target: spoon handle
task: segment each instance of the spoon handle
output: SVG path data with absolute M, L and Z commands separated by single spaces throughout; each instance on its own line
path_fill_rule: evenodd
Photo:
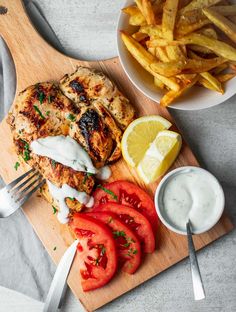
M 186 224 L 187 230 L 188 243 L 189 253 L 190 264 L 191 270 L 193 287 L 194 297 L 195 300 L 201 300 L 205 298 L 205 293 L 203 285 L 199 268 L 197 259 L 194 245 L 192 237 L 192 234 L 190 226 L 190 221 Z

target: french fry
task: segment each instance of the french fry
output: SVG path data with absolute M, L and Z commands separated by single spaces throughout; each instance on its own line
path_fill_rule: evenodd
M 207 17 L 210 20 L 220 29 L 233 41 L 236 43 L 236 24 L 235 24 L 226 18 L 215 11 L 210 9 L 203 9 L 203 12 Z
M 200 29 L 197 33 L 199 33 L 211 38 L 217 39 L 218 37 L 218 36 L 216 32 L 214 28 L 208 27 L 209 28 L 204 28 Z M 191 50 L 205 54 L 212 54 L 212 51 L 210 50 L 206 47 L 201 46 L 197 45 L 190 45 L 189 47 Z
M 222 94 L 224 93 L 224 91 L 223 86 L 221 90 L 223 91 L 221 91 L 217 90 L 208 80 L 201 76 L 200 76 L 198 80 L 199 85 L 200 85 L 210 90 L 218 92 Z
M 141 26 L 146 25 L 146 21 L 142 14 L 140 13 L 142 12 L 139 13 L 135 15 L 130 16 L 129 20 L 129 24 L 135 26 Z
M 143 33 L 139 31 L 133 34 L 132 35 L 132 36 L 135 40 L 139 42 L 146 39 L 147 37 L 148 39 L 148 35 L 145 33 Z
M 146 20 L 148 25 L 155 25 L 155 16 L 152 6 L 151 2 L 148 0 L 144 0 L 140 1 L 142 2 L 142 13 Z
M 156 54 L 159 59 L 163 62 L 169 62 L 169 58 L 168 57 L 165 49 L 161 47 L 157 47 L 156 50 Z
M 135 0 L 135 2 L 137 6 L 141 13 L 143 13 L 142 0 Z
M 198 30 L 207 25 L 211 23 L 211 22 L 204 14 L 201 9 L 196 9 L 191 11 L 187 11 L 184 15 L 179 16 L 175 29 L 175 34 L 177 38 L 184 36 L 194 31 Z
M 210 38 L 218 39 L 218 36 L 214 28 L 210 27 L 206 27 L 208 28 L 203 28 L 198 31 L 197 33 L 203 34 L 204 35 Z
M 158 78 L 154 77 L 154 85 L 159 88 L 163 90 L 165 87 L 164 83 L 159 80 Z
M 220 14 L 224 16 L 235 16 L 236 14 L 236 5 L 226 5 L 224 6 L 219 6 L 211 7 L 211 9 Z
M 220 65 L 211 70 L 211 74 L 214 75 L 216 75 L 220 73 L 226 69 L 227 67 L 228 69 L 228 64 L 226 63 L 224 63 Z
M 219 81 L 223 83 L 228 81 L 235 77 L 236 75 L 235 73 L 230 73 L 226 74 L 221 74 L 216 76 L 216 77 Z
M 148 34 L 150 36 L 154 36 L 162 38 L 162 29 L 160 25 L 150 26 L 151 25 L 148 25 L 140 27 L 139 31 L 145 34 Z
M 172 61 L 185 60 L 185 56 L 180 47 L 178 46 L 167 46 L 166 48 L 166 52 L 169 59 L 170 60 Z
M 128 50 L 132 55 L 140 64 L 146 70 L 155 77 L 157 78 L 169 88 L 173 90 L 178 91 L 180 87 L 176 82 L 175 79 L 171 79 L 154 72 L 150 67 L 151 63 L 155 62 L 156 58 L 151 54 L 147 51 L 146 51 L 144 47 L 136 41 L 130 36 L 123 32 L 121 32 L 121 37 L 125 45 Z
M 205 47 L 197 45 L 189 45 L 189 47 L 192 51 L 199 52 L 203 54 L 212 54 L 212 51 Z
M 152 7 L 153 7 L 154 14 L 157 15 L 162 14 L 163 10 L 164 2 L 164 0 L 157 0 L 153 3 Z
M 206 80 L 212 85 L 213 89 L 214 90 L 223 94 L 224 92 L 222 85 L 217 78 L 216 78 L 210 73 L 206 71 L 207 72 L 201 72 L 200 75 L 202 77 Z M 190 52 L 189 55 L 194 59 L 202 59 L 194 53 L 192 52 Z
M 148 52 L 152 54 L 154 56 L 156 56 L 156 48 L 148 48 Z
M 160 62 L 152 63 L 150 66 L 153 71 L 159 74 L 167 77 L 171 77 L 182 73 L 199 73 L 208 71 L 213 68 L 227 61 L 223 58 L 219 57 L 216 58 L 210 59 L 187 59 L 183 61 L 172 61 L 164 63 Z
M 173 40 L 174 36 L 173 34 L 175 25 L 175 21 L 177 13 L 178 7 L 178 0 L 172 1 L 174 0 L 166 0 L 163 10 L 162 23 L 162 29 L 163 37 L 167 39 L 168 40 Z
M 192 0 L 179 0 L 179 8 L 178 6 L 179 10 L 188 5 Z
M 179 15 L 182 15 L 189 11 L 191 11 L 196 9 L 200 9 L 204 8 L 209 7 L 216 4 L 220 2 L 222 0 L 192 0 L 190 3 L 179 11 Z
M 160 101 L 160 105 L 165 107 L 170 105 L 175 99 L 179 97 L 183 94 L 195 84 L 198 80 L 198 76 L 196 75 L 189 83 L 182 86 L 179 91 L 175 91 L 171 90 L 166 93 L 162 98 Z
M 123 7 L 122 12 L 129 15 L 130 16 L 132 16 L 140 13 L 142 14 L 138 7 L 134 6 L 129 6 L 124 8 Z
M 130 16 L 129 20 L 129 24 L 135 26 L 139 26 L 146 25 L 146 21 L 145 18 L 138 7 L 134 6 L 129 6 L 122 9 L 122 12 Z
M 178 40 L 179 45 L 180 44 L 196 44 L 202 46 L 207 46 L 208 49 L 212 50 L 215 54 L 232 61 L 236 61 L 236 49 L 231 46 L 228 44 L 222 41 L 207 37 L 203 35 L 195 33 L 193 33 Z

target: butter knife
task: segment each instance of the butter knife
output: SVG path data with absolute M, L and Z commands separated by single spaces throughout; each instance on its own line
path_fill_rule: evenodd
M 79 241 L 77 240 L 72 243 L 72 244 L 66 251 L 62 257 L 57 268 L 47 296 L 46 301 L 44 305 L 43 312 L 56 312 L 61 306 L 62 302 L 67 286 L 67 278 L 71 268 L 76 252 L 77 246 Z

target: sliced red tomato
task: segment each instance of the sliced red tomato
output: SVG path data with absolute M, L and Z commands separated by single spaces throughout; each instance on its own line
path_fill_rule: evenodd
M 144 216 L 136 210 L 130 207 L 123 205 L 108 202 L 108 203 L 98 206 L 92 211 L 99 211 L 112 212 L 116 214 L 122 222 L 126 225 L 136 234 L 140 241 L 143 246 L 142 246 L 145 253 L 152 253 L 155 249 L 155 240 L 151 225 L 145 216 Z
M 92 290 L 100 287 L 108 283 L 116 271 L 117 267 L 117 255 L 115 242 L 113 238 L 113 235 L 109 228 L 100 221 L 81 213 L 74 214 L 69 223 L 70 226 L 79 240 L 77 251 L 78 256 L 77 258 L 82 281 L 81 282 L 83 290 L 86 291 Z
M 119 220 L 117 215 L 113 213 L 109 212 L 90 212 L 92 213 L 87 213 L 87 215 L 103 222 L 111 228 L 116 245 L 117 250 L 118 254 L 118 261 L 122 267 L 122 271 L 132 274 L 137 270 L 141 262 L 141 248 L 140 243 L 136 235 L 131 231 L 129 227 L 125 225 L 122 221 Z
M 97 188 L 94 194 L 94 205 L 95 209 L 98 205 L 104 204 L 108 202 L 112 202 L 117 203 L 131 207 L 135 209 L 144 215 L 149 221 L 151 224 L 155 236 L 157 231 L 158 223 L 158 218 L 152 198 L 142 189 L 138 186 L 130 182 L 119 180 L 105 185 L 100 188 Z

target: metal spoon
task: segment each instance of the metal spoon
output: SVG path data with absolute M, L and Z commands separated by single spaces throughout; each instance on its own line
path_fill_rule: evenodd
M 192 237 L 191 226 L 190 220 L 189 220 L 186 225 L 188 242 L 189 254 L 190 263 L 192 278 L 193 287 L 194 297 L 195 300 L 201 300 L 205 298 L 205 293 L 199 268 L 197 259 L 194 245 Z

